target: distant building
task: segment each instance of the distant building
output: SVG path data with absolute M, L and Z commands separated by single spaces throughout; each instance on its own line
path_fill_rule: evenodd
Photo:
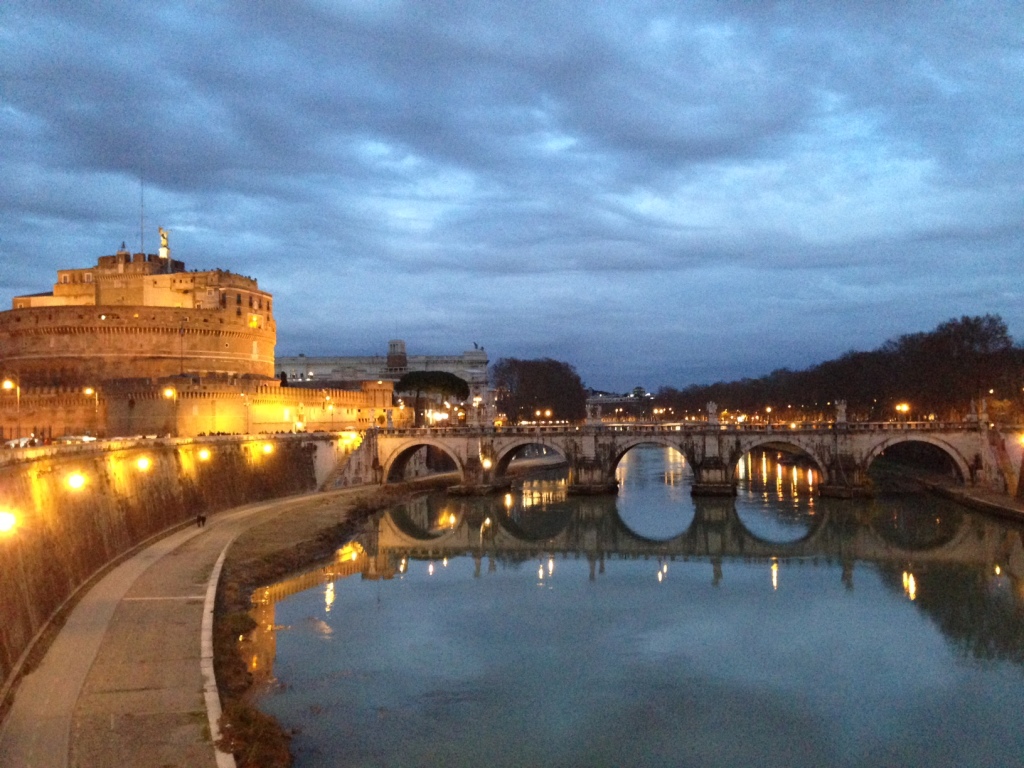
M 472 423 L 492 423 L 496 414 L 495 394 L 488 384 L 488 357 L 484 348 L 474 344 L 474 348 L 459 355 L 408 355 L 405 342 L 401 340 L 390 340 L 386 356 L 368 356 L 308 357 L 304 355 L 277 358 L 278 378 L 284 375 L 290 387 L 311 388 L 346 386 L 348 382 L 371 380 L 394 383 L 407 373 L 414 371 L 441 371 L 453 374 L 467 382 L 471 394 L 465 408 L 457 417 L 461 421 Z M 447 419 L 449 415 L 446 410 L 438 410 L 437 417 Z
M 388 344 L 387 355 L 371 356 L 308 357 L 304 355 L 277 358 L 277 375 L 285 374 L 289 383 L 300 384 L 356 381 L 376 379 L 396 381 L 410 371 L 442 371 L 456 375 L 466 381 L 472 388 L 486 388 L 488 377 L 488 355 L 480 346 L 459 355 L 440 356 L 422 355 L 408 356 L 405 341 L 392 339 Z

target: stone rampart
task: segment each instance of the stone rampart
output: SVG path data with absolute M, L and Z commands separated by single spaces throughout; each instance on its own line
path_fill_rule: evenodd
M 359 441 L 335 436 L 276 436 L 261 441 L 231 438 L 117 441 L 74 447 L 46 447 L 4 452 L 0 466 L 0 513 L 14 514 L 15 528 L 0 534 L 0 691 L 17 671 L 25 652 L 56 610 L 98 570 L 152 535 L 205 514 L 244 504 L 314 490 L 357 446 Z
M 230 305 L 222 309 L 208 309 L 132 306 L 63 306 L 16 309 L 0 313 L 0 345 L 5 375 L 16 374 L 25 386 L 35 383 L 86 386 L 121 378 L 159 378 L 183 373 L 246 375 L 273 378 L 276 329 L 270 311 L 256 311 Z

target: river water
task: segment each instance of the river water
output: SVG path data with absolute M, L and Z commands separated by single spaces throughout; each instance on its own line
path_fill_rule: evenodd
M 435 494 L 383 515 L 333 562 L 255 594 L 258 627 L 243 649 L 264 691 L 258 705 L 297 732 L 292 747 L 299 766 L 726 766 L 770 764 L 792 766 L 1020 766 L 1024 749 L 1024 556 L 1022 528 L 925 495 L 842 501 L 814 496 L 815 474 L 772 453 L 747 458 L 736 499 L 691 499 L 689 471 L 679 454 L 652 447 L 632 450 L 620 464 L 618 497 L 566 497 L 564 476 L 532 480 L 505 497 L 454 499 Z

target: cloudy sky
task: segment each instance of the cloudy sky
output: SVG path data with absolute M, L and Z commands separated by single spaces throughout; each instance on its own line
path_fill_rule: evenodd
M 144 179 L 146 251 L 156 251 L 158 225 L 170 229 L 172 253 L 191 269 L 224 268 L 254 277 L 277 298 L 278 354 L 382 354 L 390 338 L 407 339 L 410 353 L 452 354 L 482 343 L 492 358 L 553 356 L 574 363 L 588 385 L 611 390 L 707 382 L 808 365 L 964 314 L 999 313 L 1023 342 L 1024 6 L 1013 2 L 599 2 L 322 0 L 155 3 L 4 1 L 0 8 L 0 300 L 50 289 L 58 267 L 87 266 L 121 246 L 140 247 L 140 179 Z

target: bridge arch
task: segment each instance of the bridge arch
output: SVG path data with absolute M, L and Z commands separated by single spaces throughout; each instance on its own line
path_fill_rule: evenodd
M 868 470 L 873 462 L 887 449 L 895 445 L 914 442 L 930 444 L 942 450 L 953 462 L 959 473 L 961 482 L 966 482 L 971 475 L 970 463 L 956 447 L 941 438 L 925 433 L 898 433 L 889 435 L 874 445 L 868 452 L 864 460 L 864 471 Z
M 465 468 L 464 463 L 450 445 L 444 441 L 427 436 L 412 438 L 403 442 L 388 455 L 381 464 L 382 470 L 382 484 L 388 484 L 394 472 L 404 473 L 406 466 L 415 453 L 425 447 L 433 447 L 440 451 L 452 460 L 461 478 L 465 478 Z
M 557 453 L 563 460 L 568 461 L 564 447 L 558 441 L 539 439 L 535 437 L 525 436 L 505 443 L 495 452 L 493 470 L 495 478 L 502 478 L 506 475 L 509 465 L 519 451 L 530 446 L 542 446 Z
M 684 444 L 670 437 L 655 435 L 641 435 L 624 442 L 616 444 L 610 467 L 611 479 L 615 478 L 615 473 L 621 461 L 630 450 L 642 446 L 652 446 L 672 448 L 681 455 L 689 462 L 689 458 Z
M 775 436 L 766 434 L 758 435 L 749 441 L 742 441 L 739 449 L 743 452 L 730 467 L 733 473 L 742 457 L 756 450 L 762 449 L 768 451 L 772 450 L 789 453 L 808 458 L 813 462 L 820 478 L 824 479 L 828 477 L 828 461 L 813 448 L 805 445 L 797 439 L 790 439 L 786 436 Z

